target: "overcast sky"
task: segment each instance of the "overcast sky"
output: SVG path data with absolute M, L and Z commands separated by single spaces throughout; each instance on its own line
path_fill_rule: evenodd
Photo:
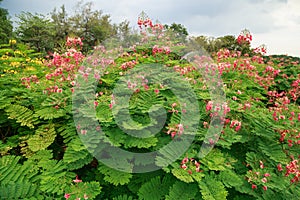
M 237 36 L 241 30 L 247 28 L 253 35 L 253 39 L 252 48 L 262 44 L 266 44 L 269 54 L 286 54 L 300 57 L 300 0 L 87 0 L 83 2 L 93 2 L 93 8 L 111 16 L 112 23 L 118 23 L 125 20 L 130 21 L 131 26 L 135 26 L 138 14 L 145 11 L 151 19 L 158 20 L 164 24 L 179 23 L 184 25 L 187 29 L 190 35 L 203 35 L 216 37 L 227 35 L 233 35 Z M 1 3 L 1 7 L 7 8 L 12 17 L 23 11 L 27 11 L 45 14 L 49 13 L 56 7 L 58 8 L 64 4 L 68 12 L 72 12 L 76 8 L 77 0 L 5 0 Z

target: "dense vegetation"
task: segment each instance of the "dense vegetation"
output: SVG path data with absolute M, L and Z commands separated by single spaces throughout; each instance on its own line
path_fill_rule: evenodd
M 300 86 L 300 58 L 285 56 L 265 56 L 265 47 L 251 48 L 252 35 L 244 29 L 238 37 L 228 36 L 208 41 L 204 37 L 188 38 L 184 26 L 176 24 L 166 26 L 154 24 L 143 12 L 138 21 L 141 33 L 130 33 L 126 24 L 112 26 L 108 16 L 89 10 L 89 3 L 81 11 L 71 17 L 67 17 L 62 6 L 60 12 L 53 11 L 52 21 L 26 12 L 20 16 L 21 21 L 16 32 L 1 37 L 0 58 L 0 199 L 113 199 L 117 200 L 144 199 L 201 199 L 208 200 L 237 199 L 293 199 L 300 196 L 300 169 L 299 165 L 300 153 L 300 109 L 299 104 Z M 43 33 L 33 34 L 29 24 L 33 22 L 41 26 L 50 25 Z M 74 23 L 79 27 L 88 27 L 87 18 L 94 16 L 96 25 L 90 24 L 89 29 L 76 28 L 77 32 L 72 32 L 72 26 L 62 25 Z M 50 41 L 61 41 L 54 45 Z M 93 46 L 101 42 L 103 46 Z M 185 54 L 196 50 L 195 54 Z M 123 152 L 135 152 L 128 155 Z M 14 33 L 17 39 L 11 38 Z M 112 40 L 104 40 L 112 36 Z M 4 16 L 8 13 L 3 9 Z

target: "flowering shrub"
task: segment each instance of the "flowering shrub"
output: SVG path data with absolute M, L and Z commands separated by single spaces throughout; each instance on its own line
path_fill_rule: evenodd
M 210 97 L 211 86 L 204 77 L 211 75 L 210 68 L 205 68 L 206 74 L 199 73 L 194 65 L 181 57 L 180 50 L 184 48 L 183 44 L 174 42 L 164 36 L 164 28 L 160 23 L 154 24 L 147 16 L 141 15 L 138 21 L 143 37 L 142 43 L 125 50 L 115 60 L 100 56 L 109 53 L 104 47 L 96 47 L 94 52 L 99 52 L 100 57 L 86 56 L 81 53 L 82 42 L 80 38 L 68 38 L 65 52 L 55 53 L 44 60 L 33 52 L 12 42 L 1 46 L 0 53 L 1 70 L 0 123 L 0 199 L 7 199 L 189 199 L 269 199 L 275 196 L 279 199 L 292 199 L 300 195 L 299 188 L 300 109 L 299 105 L 300 85 L 300 59 L 286 56 L 264 56 L 265 50 L 253 49 L 253 56 L 244 55 L 241 51 L 219 50 L 212 59 L 216 62 L 213 74 L 222 78 L 223 82 L 215 81 L 214 86 L 222 87 L 226 95 L 226 102 L 220 104 Z M 97 146 L 98 136 L 91 133 L 91 129 L 83 124 L 74 124 L 72 106 L 72 94 L 77 92 L 78 85 L 77 78 L 84 80 L 97 79 L 96 92 L 92 97 L 90 108 L 95 111 L 99 126 L 95 129 L 104 131 L 113 146 L 137 153 L 155 151 L 172 141 L 178 141 L 189 133 L 190 127 L 179 119 L 183 116 L 189 116 L 191 109 L 188 102 L 180 102 L 170 90 L 167 83 L 158 82 L 166 77 L 160 74 L 155 77 L 139 74 L 135 77 L 128 76 L 132 70 L 145 71 L 145 64 L 152 66 L 159 64 L 177 74 L 184 82 L 177 84 L 177 88 L 188 82 L 196 95 L 199 112 L 198 125 L 194 140 L 185 152 L 181 152 L 181 147 L 164 151 L 155 160 L 157 165 L 163 165 L 166 158 L 171 158 L 176 154 L 182 155 L 169 165 L 158 170 L 146 173 L 131 173 L 110 168 L 93 157 L 81 139 Z M 166 110 L 166 120 L 156 135 L 151 135 L 152 131 L 151 126 L 144 139 L 128 135 L 125 130 L 131 130 L 131 134 L 139 133 L 139 127 L 160 122 L 151 120 L 147 112 L 152 109 L 154 114 L 161 115 L 156 109 L 155 104 L 159 104 Z M 216 146 L 204 157 L 199 156 L 199 151 L 205 139 L 208 129 L 215 128 L 212 119 L 220 115 L 220 111 L 226 117 L 219 119 L 223 122 L 221 135 L 210 137 L 206 144 Z M 125 114 L 121 98 L 116 95 L 121 91 L 114 90 L 118 82 L 132 95 L 128 104 L 130 117 Z M 244 31 L 237 39 L 237 43 L 249 45 L 252 39 L 250 33 Z M 87 120 L 92 119 L 87 107 L 81 106 L 82 118 Z M 119 160 L 119 166 L 134 171 L 127 161 Z M 114 120 L 114 111 L 124 115 L 120 122 Z M 157 38 L 164 39 L 164 43 L 155 43 Z M 147 165 L 147 159 L 139 165 Z M 96 70 L 105 66 L 105 71 Z

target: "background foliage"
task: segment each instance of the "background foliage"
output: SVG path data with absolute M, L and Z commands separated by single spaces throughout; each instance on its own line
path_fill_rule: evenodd
M 0 60 L 0 190 L 0 199 L 114 199 L 118 200 L 135 199 L 210 199 L 294 199 L 300 195 L 299 181 L 300 135 L 299 131 L 300 113 L 299 105 L 300 59 L 282 55 L 266 56 L 251 47 L 249 43 L 241 41 L 233 36 L 226 36 L 216 39 L 201 36 L 191 39 L 210 52 L 218 67 L 218 72 L 222 77 L 227 98 L 227 113 L 223 130 L 219 141 L 210 141 L 217 146 L 205 157 L 200 159 L 197 155 L 214 112 L 207 85 L 203 81 L 203 77 L 178 55 L 175 48 L 170 45 L 170 49 L 149 44 L 138 46 L 117 58 L 110 64 L 106 74 L 102 75 L 98 85 L 94 103 L 98 119 L 113 145 L 135 152 L 153 151 L 177 137 L 172 135 L 172 131 L 178 127 L 183 105 L 175 104 L 177 100 L 168 89 L 154 84 L 146 84 L 134 93 L 130 103 L 131 117 L 141 124 L 149 124 L 148 111 L 153 103 L 161 103 L 165 109 L 169 111 L 167 124 L 159 133 L 152 137 L 144 139 L 136 139 L 125 134 L 116 124 L 111 113 L 112 93 L 115 84 L 122 74 L 126 74 L 130 69 L 141 67 L 143 63 L 159 63 L 188 78 L 196 94 L 201 116 L 195 139 L 189 149 L 178 160 L 167 167 L 153 172 L 138 174 L 121 172 L 100 163 L 90 154 L 82 143 L 75 127 L 72 115 L 72 94 L 75 83 L 75 73 L 81 70 L 81 64 L 87 56 L 87 52 L 106 38 L 116 34 L 123 37 L 134 33 L 130 33 L 127 22 L 117 25 L 111 23 L 108 16 L 100 12 L 91 10 L 91 4 L 84 4 L 74 15 L 69 17 L 63 7 L 53 11 L 51 20 L 37 14 L 24 13 L 19 16 L 19 25 L 15 33 L 18 39 L 12 38 L 12 31 L 1 31 Z M 7 10 L 0 11 L 3 28 L 12 29 Z M 182 25 L 173 24 L 166 27 L 178 33 L 183 32 L 183 40 L 187 39 L 186 31 Z M 79 130 L 79 134 L 89 136 L 84 129 Z M 164 153 L 166 157 L 177 151 Z M 47 51 L 53 52 L 46 56 Z M 123 126 L 130 127 L 130 123 Z

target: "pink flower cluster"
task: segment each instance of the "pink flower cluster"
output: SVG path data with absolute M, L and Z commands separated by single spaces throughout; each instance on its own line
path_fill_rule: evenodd
M 32 75 L 29 77 L 23 77 L 21 78 L 22 84 L 28 88 L 30 88 L 30 84 L 33 83 L 34 83 L 38 84 L 39 82 L 39 80 L 37 76 L 36 75 Z
M 234 129 L 236 132 L 240 130 L 241 128 L 242 122 L 241 122 L 237 120 L 232 120 L 230 124 L 230 128 L 234 128 Z
M 180 75 L 185 75 L 189 73 L 190 72 L 196 71 L 194 70 L 197 69 L 193 66 L 190 66 L 182 67 L 178 65 L 175 65 L 173 68 L 175 71 L 180 73 Z
M 181 168 L 188 171 L 189 174 L 192 174 L 193 172 L 191 168 L 195 168 L 196 173 L 197 172 L 201 172 L 200 167 L 200 162 L 196 161 L 194 158 L 190 158 L 190 159 L 187 157 L 186 157 L 181 161 L 180 168 Z
M 242 31 L 239 35 L 237 39 L 238 44 L 242 44 L 245 43 L 250 44 L 252 40 L 252 36 L 249 31 L 249 30 L 246 29 Z
M 82 38 L 76 37 L 72 38 L 74 37 L 67 37 L 66 46 L 71 47 L 76 47 L 77 45 L 82 46 L 83 44 L 82 40 L 80 39 Z
M 297 159 L 293 159 L 290 163 L 286 165 L 286 172 L 285 176 L 293 175 L 293 178 L 291 179 L 291 183 L 296 183 L 300 181 L 300 168 L 299 161 Z
M 171 52 L 169 47 L 159 47 L 158 45 L 154 45 L 152 49 L 152 54 L 154 55 L 158 53 L 162 53 L 169 54 Z
M 173 139 L 177 134 L 179 136 L 183 134 L 184 130 L 184 128 L 183 124 L 177 124 L 173 126 L 168 126 L 167 130 L 168 129 L 167 133 L 169 136 L 170 134 Z
M 261 46 L 254 48 L 253 52 L 256 53 L 264 55 L 267 53 L 266 46 L 265 45 L 261 45 Z
M 262 189 L 266 191 L 268 188 L 265 184 L 268 182 L 271 177 L 271 174 L 267 172 L 255 171 L 249 170 L 248 173 L 249 174 L 248 181 L 251 185 L 252 190 L 253 189 L 257 189 L 257 185 L 260 184 L 258 185 L 262 184 Z M 265 169 L 263 161 L 259 161 L 260 169 Z
M 76 199 L 76 200 L 80 200 L 82 198 L 79 198 L 76 194 L 76 191 L 72 193 L 65 193 L 64 196 L 65 199 L 69 199 L 71 196 L 72 195 L 76 195 Z M 83 181 L 79 179 L 77 175 L 76 174 L 76 179 L 72 181 L 76 184 L 77 184 Z M 84 194 L 83 197 L 85 200 L 87 200 L 89 198 L 87 194 Z
M 129 61 L 124 63 L 119 67 L 123 70 L 127 70 L 129 68 L 130 69 L 134 67 L 137 63 L 135 60 L 131 60 L 133 61 Z

